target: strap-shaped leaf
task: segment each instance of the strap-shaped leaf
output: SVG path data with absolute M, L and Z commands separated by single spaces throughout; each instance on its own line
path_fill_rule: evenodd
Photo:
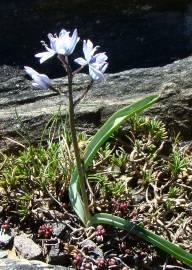
M 103 144 L 111 135 L 114 131 L 118 129 L 123 122 L 135 114 L 141 112 L 149 107 L 159 100 L 159 96 L 157 95 L 151 95 L 153 96 L 148 96 L 140 100 L 129 106 L 127 106 L 119 110 L 112 115 L 97 132 L 89 144 L 86 149 L 84 160 L 85 165 L 86 169 L 91 163 L 93 159 L 93 158 L 97 152 Z
M 69 188 L 69 197 L 74 210 L 79 217 L 85 226 L 86 224 L 87 226 L 87 219 L 86 217 L 88 214 L 88 212 L 86 216 L 85 207 L 84 204 L 81 198 L 78 180 L 78 176 L 77 169 L 74 170 Z
M 134 224 L 129 221 L 113 215 L 105 213 L 101 213 L 90 217 L 89 224 L 92 225 L 102 223 L 107 224 L 123 229 L 128 230 L 132 234 L 137 236 L 149 242 L 153 245 L 157 247 L 171 255 L 175 256 L 179 260 L 189 265 L 192 265 L 192 255 L 176 245 L 162 238 L 148 230 Z M 123 122 L 136 113 L 140 112 L 149 107 L 153 104 L 158 101 L 159 97 L 160 96 L 155 95 L 149 96 L 137 102 L 118 111 L 112 115 L 98 131 L 95 135 L 92 140 L 89 144 L 86 150 L 84 161 L 85 168 L 87 168 L 91 163 L 95 155 L 99 149 L 103 144 L 111 135 Z M 69 196 L 73 207 L 75 211 L 83 223 L 86 225 L 86 217 L 84 204 L 82 200 L 79 192 L 78 181 L 78 177 L 77 170 L 75 170 L 72 176 L 71 182 L 69 188 Z
M 135 235 L 149 242 L 153 245 L 157 247 L 181 261 L 191 266 L 192 264 L 192 254 L 189 253 L 180 247 L 161 237 L 148 230 L 141 227 L 129 221 L 111 214 L 105 213 L 100 213 L 94 215 L 91 220 L 91 224 L 106 224 L 111 225 L 120 229 L 124 229 L 128 231 L 133 235 Z
M 153 95 L 144 98 L 138 101 L 131 105 L 125 107 L 114 113 L 104 124 L 98 131 L 95 135 L 92 140 L 87 147 L 84 159 L 84 165 L 86 169 L 91 163 L 95 155 L 99 149 L 102 145 L 119 126 L 127 119 L 135 114 L 140 112 L 149 107 L 153 104 L 158 101 L 159 97 L 158 95 Z M 83 223 L 86 225 L 86 216 L 84 210 L 85 208 L 79 192 L 78 181 L 78 175 L 76 169 L 73 173 L 71 181 L 69 188 L 69 197 L 73 207 L 75 211 Z

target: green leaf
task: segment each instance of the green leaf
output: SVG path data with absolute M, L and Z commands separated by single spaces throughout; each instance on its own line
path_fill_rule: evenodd
M 189 265 L 192 265 L 192 254 L 189 253 L 180 247 L 161 237 L 148 230 L 141 227 L 129 221 L 111 214 L 103 213 L 98 213 L 100 214 L 95 214 L 92 218 L 90 223 L 91 225 L 96 224 L 106 224 L 111 225 L 120 229 L 124 229 L 129 231 L 131 234 L 141 238 L 149 242 L 153 245 L 159 248 L 165 252 L 173 256 L 179 260 Z
M 109 214 L 105 213 L 101 213 L 90 217 L 89 225 L 102 224 L 100 223 L 111 225 L 118 228 L 128 230 L 132 234 L 145 240 L 157 247 L 187 264 L 192 266 L 192 255 L 176 245 L 162 238 L 155 234 L 150 231 L 119 217 Z M 99 149 L 103 144 L 120 125 L 127 119 L 135 114 L 140 112 L 149 107 L 153 104 L 159 100 L 159 96 L 153 95 L 154 96 L 149 96 L 135 103 L 120 110 L 113 114 L 97 132 L 88 146 L 86 150 L 84 161 L 85 168 L 87 168 L 91 163 L 95 155 Z M 71 182 L 69 188 L 69 196 L 73 207 L 75 211 L 83 223 L 87 226 L 86 221 L 85 208 L 79 191 L 78 178 L 77 170 L 75 170 L 72 176 Z
M 87 168 L 91 163 L 93 159 L 93 158 L 97 152 L 103 144 L 111 135 L 114 131 L 118 129 L 123 122 L 135 114 L 141 112 L 149 107 L 155 103 L 159 100 L 159 96 L 157 95 L 151 95 L 153 96 L 148 96 L 140 100 L 129 106 L 127 106 L 114 113 L 104 124 L 97 132 L 87 147 L 85 154 L 84 160 L 85 168 Z
M 92 161 L 94 156 L 102 145 L 119 126 L 127 119 L 135 114 L 140 112 L 149 107 L 160 99 L 158 95 L 153 95 L 144 98 L 138 101 L 131 105 L 125 107 L 114 113 L 97 132 L 88 146 L 85 153 L 84 162 L 85 169 L 90 165 Z M 81 198 L 78 180 L 78 174 L 76 169 L 73 173 L 71 181 L 69 188 L 69 197 L 72 205 L 76 213 L 84 224 L 86 225 L 86 220 L 85 209 L 84 204 Z
M 89 214 L 86 215 L 86 209 L 84 204 L 81 198 L 79 186 L 78 180 L 78 176 L 77 169 L 74 170 L 71 181 L 69 188 L 69 197 L 74 210 L 79 217 L 83 223 L 83 224 L 88 225 L 86 224 L 87 218 L 85 217 Z

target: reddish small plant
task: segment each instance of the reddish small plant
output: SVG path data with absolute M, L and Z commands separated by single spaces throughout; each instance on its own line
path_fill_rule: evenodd
M 1 226 L 1 228 L 4 232 L 8 232 L 10 228 L 10 224 L 9 226 L 8 222 L 5 221 Z
M 50 225 L 45 226 L 47 225 L 41 225 L 39 228 L 38 233 L 39 235 L 45 237 L 46 239 L 50 238 L 53 234 L 53 227 L 54 226 Z
M 100 270 L 104 269 L 106 266 L 106 260 L 103 258 L 98 258 L 96 264 L 97 262 L 97 269 Z
M 98 236 L 103 236 L 106 232 L 105 228 L 101 225 L 98 225 L 96 228 L 96 230 L 95 235 Z
M 118 265 L 118 263 L 116 259 L 115 258 L 111 258 L 109 259 L 108 260 L 108 266 L 113 266 L 114 267 Z
M 90 263 L 85 263 L 85 264 L 81 266 L 80 270 L 91 270 L 92 268 L 92 264 Z
M 116 212 L 117 211 L 121 211 L 119 212 L 126 211 L 128 209 L 129 205 L 129 203 L 121 199 L 119 200 L 112 199 L 112 204 Z
M 103 236 L 104 236 L 106 232 L 105 228 L 101 225 L 98 225 L 96 228 L 95 234 L 96 238 L 96 241 L 99 242 L 103 242 Z
M 82 253 L 75 253 L 73 256 L 73 264 L 76 266 L 80 266 L 83 258 L 81 254 Z
M 128 206 L 128 202 L 123 202 L 119 203 L 119 210 L 127 210 Z
M 124 270 L 129 270 L 130 268 L 126 266 L 125 266 L 121 269 Z

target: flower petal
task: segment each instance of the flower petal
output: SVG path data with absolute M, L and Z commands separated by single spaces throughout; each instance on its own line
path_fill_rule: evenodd
M 69 33 L 71 32 L 67 32 L 67 31 L 63 29 L 63 31 L 62 29 L 59 35 L 59 37 L 56 41 L 56 50 L 58 54 L 65 55 L 67 54 L 67 51 L 70 45 L 70 40 Z
M 50 58 L 55 55 L 56 52 L 50 49 L 49 50 L 49 51 L 36 54 L 35 53 L 35 57 L 40 58 L 40 63 L 43 63 L 44 62 Z
M 37 88 L 39 87 L 39 84 L 38 84 L 34 82 L 33 81 L 32 85 Z
M 28 66 L 24 66 L 25 71 L 28 75 L 32 77 L 34 75 L 39 73 L 37 72 L 32 68 Z
M 71 33 L 69 32 L 64 29 L 62 29 L 59 34 L 59 37 L 64 36 L 67 34 Z
M 84 40 L 83 43 L 83 52 L 86 60 L 88 63 L 91 59 L 92 55 L 92 48 L 90 48 L 91 46 L 91 41 L 87 40 L 88 41 Z M 89 45 L 87 45 L 88 42 Z
M 96 63 L 102 63 L 106 62 L 108 58 L 106 54 L 104 53 L 99 53 L 95 55 L 96 61 Z
M 92 49 L 91 54 L 94 55 L 95 51 L 101 46 L 96 46 Z
M 93 44 L 88 38 L 86 45 L 87 45 L 87 49 L 91 51 L 93 48 Z
M 92 65 L 89 65 L 89 73 L 92 79 L 95 80 L 104 80 L 104 76 L 103 73 L 96 68 Z
M 108 63 L 105 63 L 102 67 L 101 69 L 100 67 L 100 70 L 103 74 L 105 72 L 108 66 Z
M 52 84 L 50 78 L 45 74 L 39 74 L 39 77 L 43 80 L 41 81 L 45 81 L 43 82 L 50 86 Z
M 80 58 L 75 59 L 74 62 L 75 62 L 82 66 L 89 64 L 88 63 L 86 60 L 80 57 Z
M 33 80 L 32 86 L 33 84 L 35 87 L 39 86 L 44 89 L 48 89 L 48 87 L 52 84 L 51 81 L 47 75 L 38 73 L 38 72 L 31 68 L 27 66 L 24 67 L 24 68 L 27 74 L 30 75 Z
M 38 84 L 41 88 L 46 89 L 48 89 L 51 84 L 51 82 L 47 75 L 43 74 L 37 74 L 39 75 L 34 75 L 33 78 L 34 82 Z
M 69 33 L 71 32 L 68 32 L 64 29 L 62 29 L 59 35 L 59 38 L 56 39 L 56 52 L 59 54 L 65 55 L 69 55 L 72 54 L 78 41 L 79 41 L 78 32 L 77 34 L 77 29 L 74 30 L 72 37 L 69 36 Z
M 78 34 L 77 29 L 75 29 L 71 38 L 69 39 L 71 39 L 70 42 L 70 47 L 68 49 L 68 54 L 72 54 L 74 50 L 76 45 L 80 39 L 78 36 Z
M 53 51 L 56 51 L 56 39 L 58 38 L 55 37 L 50 33 L 47 35 L 50 41 L 50 46 Z M 45 48 L 48 49 L 48 47 Z
M 85 59 L 89 62 L 91 61 L 92 57 L 97 49 L 100 47 L 98 46 L 97 46 L 93 48 L 93 43 L 89 40 L 86 41 L 85 39 L 83 42 L 83 50 L 85 57 Z

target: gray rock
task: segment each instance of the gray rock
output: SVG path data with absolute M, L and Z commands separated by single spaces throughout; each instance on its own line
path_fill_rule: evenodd
M 106 118 L 119 108 L 132 103 L 139 99 L 151 94 L 162 94 L 161 101 L 145 112 L 146 114 L 163 120 L 173 134 L 180 132 L 184 139 L 188 139 L 192 137 L 192 120 L 191 116 L 192 110 L 191 106 L 192 102 L 192 57 L 187 58 L 162 67 L 134 69 L 114 74 L 106 75 L 106 82 L 99 82 L 95 84 L 86 97 L 76 108 L 76 117 L 77 127 L 80 131 L 85 130 L 93 134 Z M 38 140 L 43 129 L 48 120 L 57 111 L 61 105 L 61 114 L 65 119 L 67 107 L 67 98 L 66 94 L 58 95 L 54 92 L 50 90 L 41 90 L 33 88 L 30 81 L 25 78 L 22 73 L 18 71 L 19 76 L 14 76 L 0 83 L 0 135 L 2 139 L 0 141 L 0 149 L 4 150 L 19 146 L 12 140 L 15 140 L 21 143 L 26 143 L 29 139 L 33 142 Z M 74 80 L 74 97 L 75 99 L 82 95 L 84 89 L 89 82 L 87 74 L 78 74 Z M 67 82 L 66 78 L 54 79 L 55 87 L 63 91 L 67 91 Z M 26 141 L 22 141 L 18 133 L 21 132 L 25 133 Z M 20 119 L 16 119 L 15 109 L 16 109 Z
M 68 265 L 70 265 L 70 258 L 68 253 L 66 252 L 61 252 L 60 249 L 59 244 L 57 244 L 52 246 L 49 253 L 47 257 L 47 262 L 51 264 Z
M 10 229 L 9 230 L 5 232 L 5 231 L 1 229 L 0 232 L 0 247 L 6 247 L 10 245 L 12 243 L 13 239 L 14 236 L 13 231 L 14 230 Z
M 58 237 L 61 237 L 63 235 L 66 228 L 66 224 L 63 222 L 59 222 L 51 224 L 53 225 L 53 234 Z
M 55 265 L 50 265 L 40 261 L 34 260 L 29 261 L 24 259 L 3 259 L 1 260 L 0 261 L 0 269 L 3 270 L 41 270 L 65 270 L 69 269 L 63 266 Z M 72 269 L 71 267 L 70 269 Z
M 7 258 L 8 256 L 8 251 L 6 250 L 0 250 L 0 259 Z
M 28 237 L 26 234 L 22 233 L 21 235 L 17 236 L 15 236 L 14 241 L 14 246 L 18 255 L 23 258 L 31 260 L 34 259 L 40 258 L 42 254 L 42 251 L 39 245 L 36 244 L 32 239 L 28 238 Z
M 104 257 L 104 255 L 102 249 L 97 246 L 92 240 L 88 239 L 87 239 L 85 240 L 81 243 L 81 245 L 82 249 L 86 249 L 85 248 L 89 249 L 89 253 L 92 254 L 93 254 L 94 258 L 96 254 L 96 257 Z

